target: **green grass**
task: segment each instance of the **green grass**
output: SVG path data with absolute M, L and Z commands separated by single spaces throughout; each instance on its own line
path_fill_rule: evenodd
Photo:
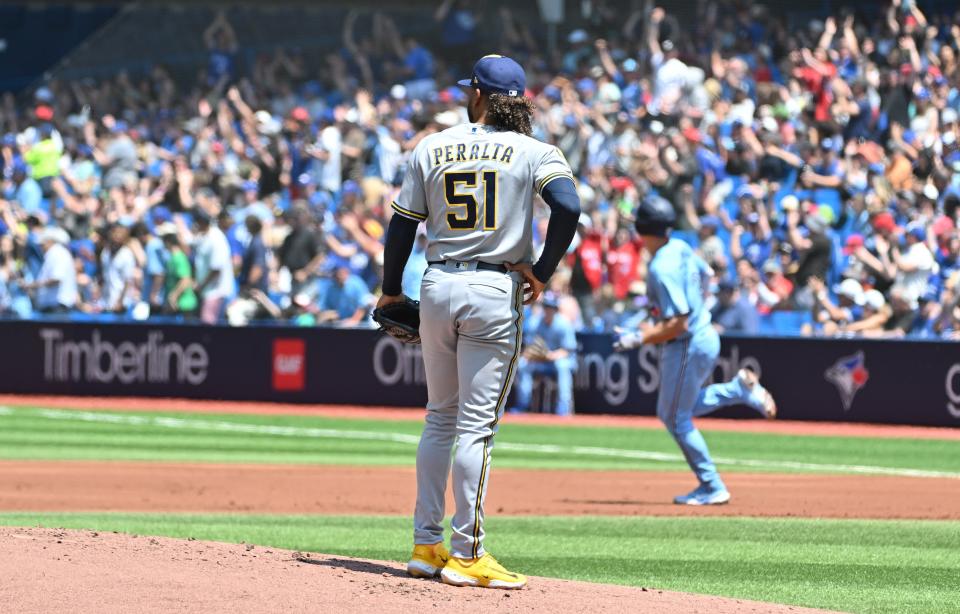
M 487 546 L 504 562 L 522 572 L 537 575 L 676 590 L 864 613 L 958 612 L 957 571 L 960 567 L 960 522 L 724 518 L 564 517 L 502 517 L 489 519 Z M 397 517 L 272 516 L 0 513 L 0 524 L 78 528 L 233 542 L 385 560 L 406 560 L 411 536 L 410 519 Z
M 414 449 L 421 426 L 419 422 L 328 418 L 324 417 L 56 411 L 21 408 L 0 410 L 0 459 L 185 461 L 229 463 L 293 463 L 359 465 L 411 465 L 414 461 Z M 881 470 L 947 472 L 952 477 L 960 477 L 960 458 L 955 441 L 778 435 L 762 433 L 707 432 L 706 436 L 721 469 L 731 471 L 857 473 L 856 465 Z M 498 467 L 566 469 L 688 470 L 674 442 L 664 430 L 510 424 L 508 419 L 497 438 L 496 460 Z
M 488 547 L 512 567 L 537 575 L 652 587 L 859 612 L 960 612 L 956 578 L 960 564 L 960 522 L 710 518 L 578 517 L 522 518 L 500 517 L 488 521 Z M 220 415 L 153 412 L 69 412 L 32 408 L 0 409 L 0 459 L 186 461 L 228 463 L 281 463 L 412 466 L 421 425 L 417 422 L 293 416 Z M 408 553 L 411 532 L 408 518 L 376 517 L 2 513 L 0 524 L 58 526 L 227 541 L 379 559 L 404 560 Z M 960 478 L 960 458 L 955 441 L 776 435 L 764 433 L 706 432 L 707 439 L 722 471 L 865 473 L 927 471 Z M 508 419 L 497 438 L 497 467 L 564 469 L 688 470 L 671 438 L 661 430 L 511 424 Z

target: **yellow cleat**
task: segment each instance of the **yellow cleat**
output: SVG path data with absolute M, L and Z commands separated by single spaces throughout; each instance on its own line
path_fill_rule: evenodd
M 407 570 L 409 575 L 420 578 L 433 578 L 438 576 L 450 558 L 449 552 L 442 542 L 434 544 L 421 544 L 415 545 L 411 559 L 408 563 Z
M 455 586 L 465 586 L 506 589 L 521 589 L 527 582 L 527 578 L 523 575 L 510 572 L 497 562 L 493 556 L 488 553 L 477 559 L 464 559 L 451 557 L 441 572 L 441 579 L 444 583 Z

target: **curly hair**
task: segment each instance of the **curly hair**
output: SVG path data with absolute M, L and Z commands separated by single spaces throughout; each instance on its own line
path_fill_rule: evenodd
M 517 132 L 529 136 L 532 132 L 532 116 L 534 109 L 534 103 L 526 96 L 512 97 L 500 94 L 490 94 L 486 117 L 486 122 L 500 130 Z

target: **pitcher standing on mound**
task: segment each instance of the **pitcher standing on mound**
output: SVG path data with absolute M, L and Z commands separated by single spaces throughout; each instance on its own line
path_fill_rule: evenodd
M 417 500 L 414 519 L 414 548 L 407 572 L 418 577 L 440 576 L 447 585 L 516 588 L 526 585 L 525 576 L 507 571 L 484 548 L 484 499 L 490 480 L 493 442 L 514 375 L 521 344 L 523 305 L 536 301 L 575 235 L 580 206 L 571 171 L 559 149 L 530 138 L 533 105 L 525 96 L 525 72 L 513 59 L 489 54 L 475 64 L 472 78 L 458 82 L 468 91 L 467 109 L 470 122 L 424 138 L 413 151 L 388 230 L 385 247 L 383 295 L 377 307 L 404 300 L 400 280 L 420 222 L 426 223 L 428 268 L 421 283 L 420 332 L 428 389 L 427 416 L 417 455 Z M 551 210 L 542 256 L 533 264 L 532 224 L 534 191 L 540 194 Z M 452 462 L 453 487 L 456 505 L 449 554 L 443 542 L 444 495 Z

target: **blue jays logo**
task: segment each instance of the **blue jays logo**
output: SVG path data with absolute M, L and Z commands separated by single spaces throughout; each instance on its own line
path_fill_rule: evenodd
M 827 381 L 834 384 L 837 388 L 845 411 L 849 411 L 856 395 L 866 384 L 869 378 L 869 372 L 865 366 L 864 352 L 860 351 L 853 355 L 841 358 L 824 373 Z

